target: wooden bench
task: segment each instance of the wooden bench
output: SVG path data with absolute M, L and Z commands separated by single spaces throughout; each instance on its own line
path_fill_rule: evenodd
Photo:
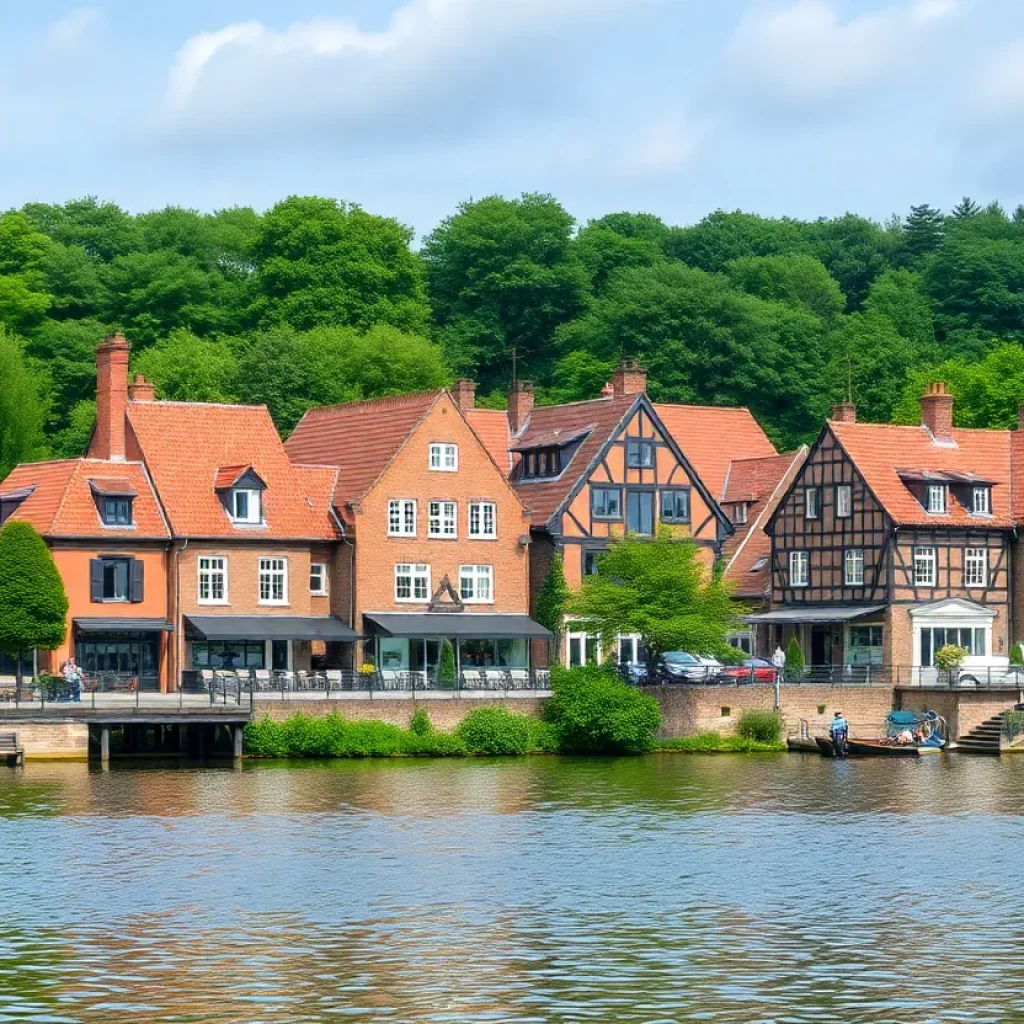
M 18 746 L 17 739 L 17 733 L 8 731 L 6 732 L 0 731 L 0 761 L 4 761 L 8 766 L 16 766 L 24 763 L 24 750 Z

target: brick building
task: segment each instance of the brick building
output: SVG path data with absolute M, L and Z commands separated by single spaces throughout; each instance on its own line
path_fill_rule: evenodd
M 314 463 L 338 467 L 333 503 L 346 537 L 335 568 L 332 606 L 364 639 L 358 654 L 387 673 L 413 673 L 424 679 L 436 677 L 444 640 L 451 642 L 458 671 L 527 670 L 530 666 L 529 640 L 549 635 L 528 617 L 529 517 L 507 477 L 508 454 L 504 434 L 493 432 L 493 418 L 474 416 L 473 385 L 463 381 L 453 388 L 309 410 L 284 445 L 295 465 Z

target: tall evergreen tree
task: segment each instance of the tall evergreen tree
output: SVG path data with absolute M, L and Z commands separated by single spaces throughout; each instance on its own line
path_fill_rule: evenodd
M 982 211 L 981 206 L 969 197 L 965 196 L 951 211 L 950 216 L 957 220 L 966 220 L 978 216 Z
M 945 219 L 941 211 L 927 204 L 912 206 L 909 214 L 902 226 L 903 265 L 910 267 L 916 266 L 925 258 L 940 248 L 944 237 Z
M 16 660 L 16 687 L 20 696 L 23 685 L 22 659 L 34 649 L 53 650 L 60 646 L 65 638 L 68 601 L 62 580 L 47 544 L 29 523 L 10 519 L 0 530 L 0 650 Z

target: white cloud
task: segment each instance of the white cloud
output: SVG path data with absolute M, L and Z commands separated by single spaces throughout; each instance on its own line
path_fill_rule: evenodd
M 1024 113 L 1024 38 L 1011 42 L 992 56 L 983 69 L 971 93 L 967 106 L 967 120 L 976 125 L 989 125 L 1013 122 L 1019 125 L 1019 119 Z
M 405 143 L 415 136 L 429 140 L 463 133 L 465 121 L 548 107 L 552 104 L 551 77 L 559 81 L 558 93 L 571 95 L 553 43 L 581 25 L 628 8 L 627 0 L 407 0 L 382 31 L 366 31 L 350 20 L 328 19 L 295 23 L 279 31 L 257 21 L 234 24 L 192 37 L 181 47 L 170 70 L 161 127 L 169 135 L 183 137 L 259 136 L 268 130 L 301 131 L 313 124 L 327 133 L 378 135 L 403 131 Z
M 726 56 L 731 76 L 745 85 L 758 88 L 760 98 L 799 106 L 810 105 L 916 72 L 939 28 L 952 21 L 959 12 L 959 0 L 919 0 L 898 4 L 842 21 L 832 0 L 798 0 L 784 4 L 757 4 L 743 17 L 730 42 Z
M 77 8 L 51 24 L 45 34 L 44 47 L 47 52 L 55 56 L 65 57 L 76 53 L 86 46 L 102 22 L 102 14 L 99 8 L 88 6 Z

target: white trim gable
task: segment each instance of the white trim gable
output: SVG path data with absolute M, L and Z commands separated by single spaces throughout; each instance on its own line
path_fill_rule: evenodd
M 951 598 L 940 601 L 920 604 L 908 608 L 911 618 L 946 623 L 958 622 L 966 619 L 994 619 L 997 614 L 995 610 L 962 598 Z

